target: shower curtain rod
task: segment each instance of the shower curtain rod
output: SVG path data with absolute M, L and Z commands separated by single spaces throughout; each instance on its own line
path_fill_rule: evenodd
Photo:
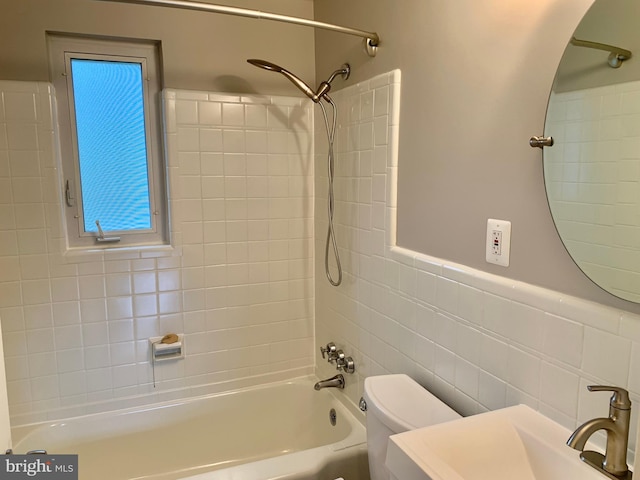
M 368 55 L 372 57 L 376 55 L 378 46 L 380 41 L 378 34 L 374 32 L 370 32 L 297 17 L 294 17 L 260 11 L 206 3 L 184 0 L 97 0 L 100 1 L 107 1 L 119 3 L 126 3 L 144 5 L 159 6 L 201 11 L 246 17 L 257 19 L 264 19 L 289 23 L 323 29 L 361 37 L 364 39 L 365 48 Z
M 631 58 L 632 56 L 632 52 L 628 50 L 613 46 L 596 42 L 577 39 L 576 37 L 571 37 L 570 43 L 575 46 L 596 49 L 610 52 L 608 59 L 608 64 L 613 68 L 619 68 L 623 62 Z

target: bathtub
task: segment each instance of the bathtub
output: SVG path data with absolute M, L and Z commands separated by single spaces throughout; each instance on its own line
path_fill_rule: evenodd
M 331 480 L 340 476 L 348 480 L 368 480 L 365 429 L 355 416 L 338 401 L 328 389 L 319 391 L 313 389 L 314 378 L 299 379 L 229 392 L 137 408 L 73 418 L 68 420 L 36 424 L 16 428 L 13 432 L 13 452 L 20 453 L 36 449 L 46 449 L 49 454 L 79 454 L 79 480 L 125 480 L 138 479 L 169 480 L 180 479 L 201 480 L 264 480 L 271 479 L 310 480 L 314 479 Z M 336 426 L 330 423 L 330 409 L 336 412 Z

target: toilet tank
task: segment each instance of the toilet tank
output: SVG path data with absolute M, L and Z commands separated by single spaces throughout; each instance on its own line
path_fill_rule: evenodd
M 367 407 L 366 419 L 367 443 L 371 480 L 389 480 L 389 474 L 385 466 L 388 437 L 391 435 L 460 418 L 459 414 L 453 410 L 405 374 L 395 374 L 366 377 L 364 385 L 364 397 Z

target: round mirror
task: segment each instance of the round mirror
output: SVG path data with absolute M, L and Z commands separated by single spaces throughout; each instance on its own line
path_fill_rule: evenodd
M 557 229 L 568 252 L 583 272 L 603 289 L 623 299 L 640 303 L 640 32 L 637 25 L 640 20 L 640 3 L 636 0 L 596 0 L 579 25 L 561 60 L 550 97 L 545 126 L 545 135 L 554 137 L 554 146 L 544 148 L 544 178 L 551 212 Z

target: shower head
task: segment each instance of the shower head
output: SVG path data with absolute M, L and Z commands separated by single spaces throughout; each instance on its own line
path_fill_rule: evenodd
M 329 283 L 333 286 L 339 286 L 342 282 L 342 270 L 338 248 L 333 225 L 334 201 L 334 190 L 333 186 L 334 172 L 334 160 L 333 149 L 337 119 L 337 107 L 328 94 L 331 88 L 331 83 L 337 76 L 341 76 L 344 80 L 348 79 L 350 72 L 350 66 L 345 64 L 339 69 L 333 72 L 327 80 L 320 83 L 318 90 L 314 93 L 310 87 L 295 75 L 280 66 L 264 60 L 256 59 L 248 59 L 247 62 L 263 69 L 280 73 L 286 77 L 316 103 L 320 105 L 325 122 L 329 147 L 328 154 L 328 161 L 329 165 L 328 172 L 329 197 L 328 202 L 328 218 L 329 222 L 325 252 L 325 272 Z M 336 280 L 332 275 L 329 266 L 329 250 L 331 244 L 333 248 L 338 276 Z M 330 129 L 325 105 L 321 102 L 322 98 L 333 106 L 333 124 Z
M 315 102 L 319 102 L 319 99 L 310 87 L 302 80 L 292 73 L 280 66 L 264 60 L 256 59 L 248 59 L 247 62 L 253 65 L 263 69 L 280 73 L 286 77 L 304 93 Z
M 327 81 L 322 81 L 316 93 L 303 81 L 297 76 L 280 66 L 276 64 L 260 59 L 248 59 L 247 62 L 253 65 L 263 69 L 280 73 L 290 80 L 295 85 L 312 100 L 317 104 L 323 98 L 328 99 L 328 93 L 331 87 L 331 83 L 337 75 L 341 75 L 344 80 L 348 79 L 350 72 L 350 66 L 347 64 L 342 65 L 341 69 L 334 71 Z
M 275 64 L 264 60 L 258 59 L 248 59 L 247 62 L 253 65 L 267 70 L 274 71 L 281 73 L 284 69 L 278 65 Z

